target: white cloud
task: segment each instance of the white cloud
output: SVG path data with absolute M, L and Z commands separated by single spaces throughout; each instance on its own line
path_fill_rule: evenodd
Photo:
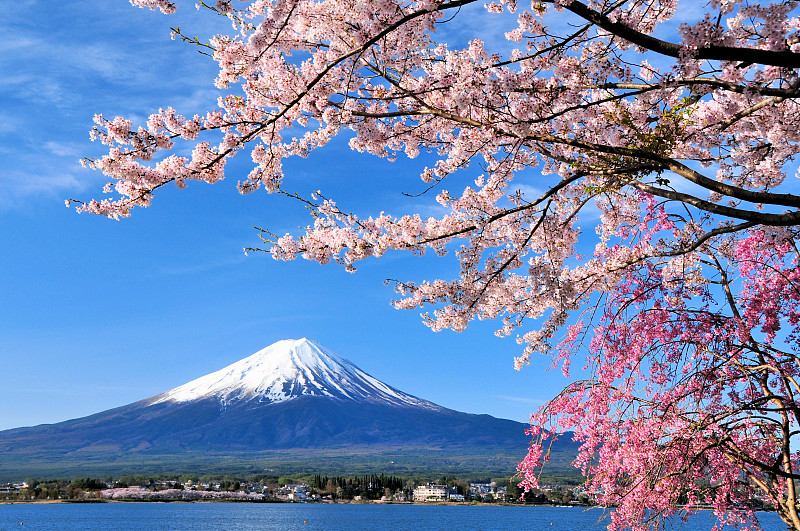
M 219 260 L 185 266 L 180 265 L 169 267 L 163 267 L 159 268 L 159 272 L 163 275 L 185 276 L 224 268 L 226 269 L 244 262 L 247 258 L 243 252 L 231 257 Z
M 193 91 L 189 94 L 183 95 L 164 103 L 165 106 L 169 105 L 179 113 L 189 117 L 196 113 L 201 113 L 211 108 L 216 108 L 218 99 L 224 92 L 212 86 L 210 78 L 208 81 L 209 88 L 200 88 Z M 287 138 L 290 135 L 286 134 Z
M 495 395 L 495 398 L 502 400 L 508 401 L 528 404 L 535 405 L 541 405 L 546 401 L 539 399 L 534 399 L 527 397 L 522 397 L 506 395 Z
M 0 113 L 0 134 L 5 133 L 9 133 L 18 130 L 20 125 L 20 120 L 16 118 L 4 113 Z
M 55 200 L 63 201 L 71 194 L 82 191 L 86 188 L 88 180 L 79 175 L 78 171 L 67 169 L 57 169 L 64 164 L 54 164 L 50 167 L 37 170 L 31 169 L 24 171 L 7 171 L 0 173 L 0 209 L 7 209 L 13 208 L 32 199 L 47 196 Z
M 79 159 L 86 150 L 86 146 L 54 141 L 48 141 L 43 144 L 43 148 L 56 156 L 65 157 L 69 157 L 75 159 Z

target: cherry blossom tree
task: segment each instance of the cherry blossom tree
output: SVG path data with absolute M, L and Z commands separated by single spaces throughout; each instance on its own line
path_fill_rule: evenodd
M 243 194 L 260 189 L 290 195 L 315 211 L 315 222 L 300 234 L 275 235 L 263 229 L 261 249 L 284 261 L 299 257 L 354 269 L 357 262 L 395 250 L 455 256 L 461 266 L 458 278 L 396 283 L 398 308 L 429 308 L 423 319 L 434 330 L 462 330 L 474 319 L 497 320 L 497 336 L 516 335 L 522 349 L 516 367 L 543 353 L 568 375 L 572 359 L 585 363 L 583 376 L 531 417 L 533 442 L 519 472 L 523 486 L 534 487 L 547 452 L 541 443 L 570 430 L 583 447 L 576 461 L 601 504 L 613 506 L 612 529 L 657 527 L 662 517 L 712 504 L 720 521 L 758 526 L 752 509 L 760 499 L 773 505 L 790 528 L 800 530 L 797 507 L 800 286 L 800 195 L 791 194 L 800 139 L 800 20 L 797 1 L 711 0 L 700 14 L 673 0 L 535 0 L 530 6 L 507 0 L 486 4 L 468 0 L 222 0 L 198 7 L 229 18 L 234 30 L 204 43 L 175 30 L 173 36 L 201 48 L 220 65 L 215 85 L 227 93 L 205 114 L 186 118 L 171 108 L 160 109 L 140 128 L 123 118 L 95 117 L 94 137 L 111 146 L 105 156 L 84 161 L 110 178 L 108 199 L 78 203 L 78 210 L 119 218 L 150 204 L 157 189 L 172 182 L 181 189 L 191 180 L 213 183 L 223 179 L 226 162 L 241 152 L 252 159 L 252 170 L 237 184 Z M 317 191 L 303 196 L 284 191 L 283 160 L 321 148 L 341 134 L 354 150 L 392 159 L 403 154 L 432 161 L 419 175 L 445 213 L 439 217 L 353 214 Z M 446 32 L 477 16 L 485 18 L 487 29 L 507 25 L 505 33 L 461 43 Z M 130 0 L 133 4 L 171 14 L 177 7 L 168 0 Z M 466 174 L 475 181 L 466 187 L 455 182 Z M 596 231 L 581 232 L 579 220 Z

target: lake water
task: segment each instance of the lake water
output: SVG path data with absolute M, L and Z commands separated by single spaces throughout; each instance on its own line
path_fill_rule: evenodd
M 248 531 L 262 530 L 349 531 L 386 529 L 417 531 L 506 530 L 574 530 L 587 531 L 604 529 L 602 510 L 573 507 L 394 505 L 358 504 L 256 504 L 233 503 L 107 503 L 103 504 L 24 504 L 0 505 L 0 531 L 19 530 L 53 531 L 74 530 L 156 531 L 167 530 L 225 530 Z M 667 527 L 683 531 L 709 531 L 713 525 L 713 515 L 709 512 L 701 512 L 685 524 L 678 520 Z M 774 513 L 758 513 L 765 531 L 782 531 L 786 527 Z

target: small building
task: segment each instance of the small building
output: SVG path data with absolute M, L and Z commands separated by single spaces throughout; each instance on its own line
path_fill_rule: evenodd
M 292 501 L 298 501 L 303 502 L 307 501 L 307 493 L 304 491 L 293 491 L 288 493 L 287 498 Z
M 413 495 L 414 501 L 420 501 L 424 502 L 431 501 L 444 501 L 448 499 L 448 488 L 443 485 L 437 485 L 433 483 L 428 483 L 428 484 L 415 487 Z
M 496 483 L 492 482 L 493 483 L 470 483 L 469 490 L 472 498 L 487 498 L 490 494 L 493 498 L 496 493 Z

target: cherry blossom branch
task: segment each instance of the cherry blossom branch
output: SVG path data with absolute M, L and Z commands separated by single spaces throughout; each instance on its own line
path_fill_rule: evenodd
M 685 51 L 684 47 L 640 32 L 622 23 L 613 21 L 603 14 L 590 8 L 585 4 L 577 0 L 573 0 L 563 4 L 564 8 L 572 12 L 580 17 L 621 38 L 636 45 L 659 54 L 675 58 L 679 58 Z M 800 54 L 789 51 L 778 51 L 749 48 L 722 46 L 711 44 L 691 51 L 695 58 L 703 60 L 715 60 L 775 66 L 787 68 L 800 68 Z M 550 3 L 556 0 L 541 0 Z
M 708 212 L 732 218 L 736 218 L 760 224 L 772 226 L 792 226 L 800 224 L 800 212 L 789 212 L 782 214 L 774 214 L 751 211 L 715 204 L 681 192 L 659 188 L 638 181 L 630 183 L 633 187 L 650 194 L 686 203 Z

